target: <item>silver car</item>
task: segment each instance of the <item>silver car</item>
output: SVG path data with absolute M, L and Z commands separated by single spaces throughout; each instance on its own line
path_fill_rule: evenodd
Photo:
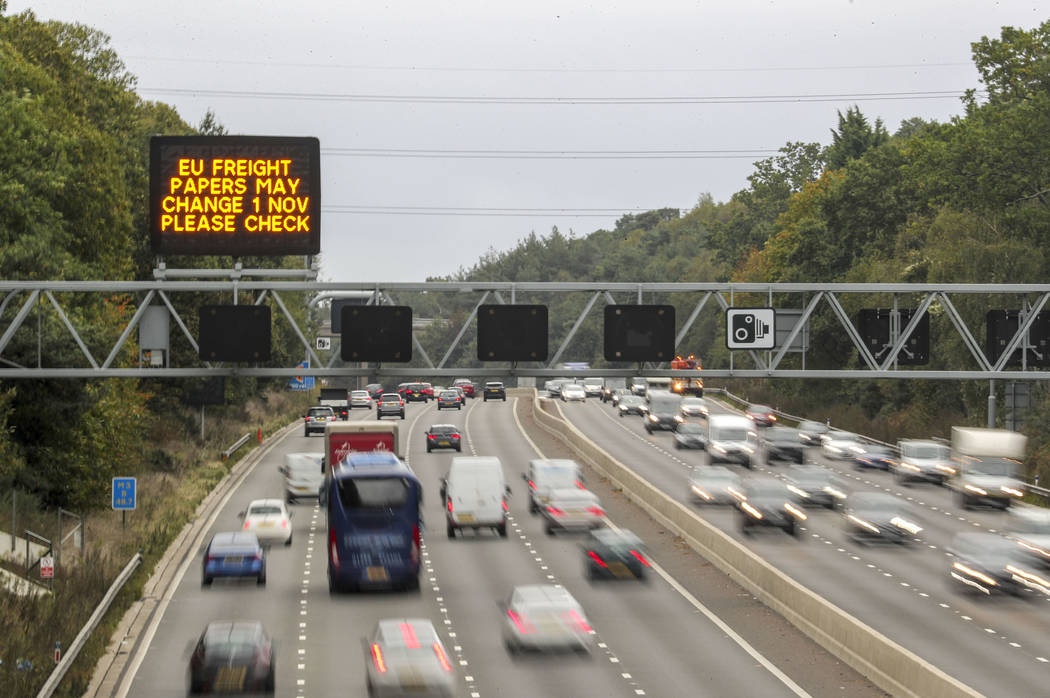
M 373 409 L 373 400 L 370 394 L 365 390 L 355 390 L 350 393 L 350 409 L 359 408 Z
M 724 466 L 699 466 L 694 469 L 689 481 L 690 491 L 697 503 L 723 504 L 736 504 L 741 495 L 742 489 L 741 479 L 737 473 Z
M 430 620 L 426 619 L 383 619 L 378 622 L 368 644 L 366 660 L 368 695 L 377 697 L 394 696 L 431 696 L 450 697 L 455 694 L 456 678 L 452 662 Z
M 508 652 L 514 653 L 523 650 L 566 650 L 589 651 L 594 641 L 594 631 L 589 624 L 581 606 L 565 588 L 559 585 L 538 584 L 515 587 L 505 605 L 503 639 Z
M 538 510 L 546 520 L 545 530 L 548 535 L 552 535 L 557 531 L 573 531 L 589 530 L 603 526 L 604 511 L 598 497 L 591 491 L 577 487 L 555 489 L 551 490 L 546 505 Z

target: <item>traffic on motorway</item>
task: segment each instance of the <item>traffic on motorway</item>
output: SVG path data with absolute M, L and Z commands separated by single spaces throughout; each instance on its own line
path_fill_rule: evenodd
M 300 695 L 680 695 L 683 687 L 705 685 L 718 695 L 818 695 L 839 676 L 789 675 L 799 652 L 809 665 L 838 663 L 800 636 L 786 648 L 763 648 L 778 654 L 776 666 L 744 638 L 729 640 L 723 629 L 698 615 L 699 600 L 679 587 L 701 584 L 701 579 L 668 580 L 652 556 L 655 540 L 616 524 L 603 501 L 612 494 L 572 458 L 547 458 L 519 426 L 515 398 L 486 403 L 484 386 L 462 410 L 438 413 L 436 396 L 405 403 L 406 419 L 378 418 L 374 408 L 327 421 L 323 437 L 287 429 L 207 527 L 210 544 L 199 552 L 201 579 L 182 575 L 120 695 L 181 695 L 187 692 L 237 691 Z M 434 447 L 431 435 L 447 436 L 449 423 L 460 436 L 460 450 Z M 879 693 L 857 675 L 858 695 Z M 760 641 L 763 628 L 741 629 Z M 576 406 L 585 410 L 598 401 L 589 399 Z

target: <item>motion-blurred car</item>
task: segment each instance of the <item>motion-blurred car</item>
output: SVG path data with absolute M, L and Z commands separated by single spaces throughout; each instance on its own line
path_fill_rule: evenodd
M 219 621 L 208 624 L 196 644 L 190 660 L 190 693 L 249 691 L 263 691 L 273 694 L 275 686 L 275 668 L 272 640 L 258 621 Z
M 1050 570 L 1050 510 L 1034 507 L 1012 507 L 1009 516 L 1009 521 L 1006 525 L 1007 536 L 1015 540 L 1028 560 L 1037 567 Z
M 602 389 L 600 394 L 600 398 L 602 402 L 608 402 L 612 400 L 613 395 L 616 391 L 620 391 L 627 392 L 625 388 L 619 388 L 608 385 L 604 385 Z
M 399 696 L 433 696 L 450 697 L 455 695 L 456 676 L 450 659 L 431 621 L 427 619 L 383 619 L 378 622 L 367 645 L 366 667 L 368 696 L 376 697 Z
M 992 533 L 975 532 L 956 535 L 948 551 L 954 558 L 949 571 L 951 578 L 965 586 L 987 596 L 1002 593 L 1021 596 L 1028 589 L 1044 595 L 1050 595 L 1050 581 L 1043 571 L 1032 567 L 1017 544 L 1013 541 Z
M 399 388 L 399 392 L 406 402 L 426 402 L 430 399 L 427 390 L 427 384 L 417 382 L 413 383 L 402 384 L 403 388 Z
M 630 379 L 629 386 L 629 391 L 633 394 L 639 396 L 645 396 L 648 390 L 648 382 L 646 378 L 642 377 L 635 377 Z
M 360 408 L 373 409 L 373 399 L 367 390 L 355 390 L 350 392 L 349 404 L 350 408 Z
M 881 542 L 910 543 L 922 529 L 913 509 L 905 500 L 892 494 L 880 492 L 861 492 L 853 494 L 848 500 L 844 509 L 847 535 L 856 542 Z
M 449 424 L 436 424 L 431 426 L 425 433 L 426 449 L 428 453 L 437 448 L 449 448 L 454 449 L 459 453 L 462 449 L 462 442 L 460 430 L 455 425 Z
M 254 533 L 262 543 L 282 542 L 286 545 L 291 545 L 293 533 L 290 519 L 292 515 L 288 510 L 283 500 L 277 499 L 261 499 L 252 501 L 241 515 L 244 520 L 243 531 Z
M 828 425 L 821 422 L 811 421 L 806 420 L 799 423 L 798 428 L 799 440 L 805 446 L 822 446 L 823 438 L 829 431 Z
M 384 393 L 376 404 L 376 413 L 377 419 L 381 419 L 385 416 L 398 416 L 402 419 L 405 419 L 405 401 L 398 393 Z
M 308 413 L 305 415 L 304 428 L 304 435 L 308 437 L 312 433 L 317 432 L 324 433 L 326 424 L 335 420 L 335 415 L 334 410 L 330 407 L 322 406 L 309 407 Z
M 902 440 L 897 443 L 900 458 L 892 469 L 895 473 L 897 481 L 902 484 L 918 480 L 943 485 L 947 479 L 956 474 L 949 446 L 945 444 L 930 440 Z
M 848 497 L 843 483 L 828 469 L 820 466 L 810 465 L 794 465 L 789 468 L 784 477 L 789 491 L 796 496 L 799 503 L 808 506 L 822 506 L 829 509 L 837 509 Z
M 744 535 L 750 535 L 758 528 L 778 528 L 796 537 L 801 537 L 801 528 L 800 523 L 808 518 L 804 511 L 794 502 L 792 496 L 783 483 L 776 479 L 764 477 L 755 477 L 743 482 L 738 507 L 740 511 L 741 530 Z
M 578 384 L 566 384 L 562 386 L 560 394 L 562 401 L 585 401 L 587 396 L 584 385 Z
M 458 410 L 462 410 L 462 399 L 460 396 L 459 392 L 452 390 L 446 390 L 439 393 L 437 400 L 437 409 L 439 410 L 447 408 L 449 409 L 454 408 Z
M 515 586 L 504 606 L 503 640 L 508 652 L 515 653 L 522 650 L 566 650 L 589 651 L 594 641 L 594 633 L 581 606 L 564 586 L 549 584 Z
M 773 408 L 765 405 L 755 404 L 751 404 L 745 412 L 745 416 L 758 426 L 769 427 L 776 423 L 777 417 Z
M 603 528 L 591 532 L 587 540 L 582 546 L 584 552 L 585 574 L 588 579 L 637 579 L 644 580 L 651 565 L 646 556 L 642 541 L 630 531 L 624 529 L 618 530 Z
M 486 382 L 483 393 L 483 401 L 486 401 L 498 399 L 506 402 L 506 393 L 504 385 L 502 382 Z
M 697 466 L 692 471 L 689 481 L 689 487 L 695 501 L 699 503 L 722 504 L 736 504 L 743 493 L 743 489 L 741 479 L 737 473 L 724 466 Z
M 686 422 L 678 424 L 674 434 L 675 444 L 675 448 L 680 449 L 705 449 L 706 445 L 706 429 L 700 424 Z
M 589 490 L 572 487 L 551 490 L 546 505 L 538 510 L 545 520 L 545 532 L 550 536 L 559 531 L 572 531 L 589 530 L 603 526 L 604 511 L 597 496 Z
M 676 394 L 665 391 L 651 391 L 649 395 L 648 413 L 645 419 L 644 425 L 647 432 L 651 433 L 655 430 L 661 430 L 674 431 L 680 423 L 685 422 L 680 409 L 682 397 Z
M 382 384 L 373 383 L 365 386 L 365 389 L 373 400 L 374 401 L 378 400 L 385 390 Z
M 455 379 L 453 382 L 453 387 L 458 387 L 462 389 L 465 396 L 471 398 L 475 397 L 475 386 L 471 379 Z
M 529 503 L 528 501 L 529 512 L 535 514 L 547 505 L 554 490 L 575 488 L 584 489 L 579 463 L 570 459 L 535 459 L 530 461 L 528 472 L 521 475 L 528 485 Z
M 612 390 L 609 395 L 608 400 L 613 407 L 617 407 L 621 398 L 626 395 L 631 395 L 630 391 L 624 388 L 618 388 Z
M 681 402 L 680 411 L 683 416 L 702 417 L 707 417 L 709 413 L 709 406 L 706 400 L 700 397 L 684 397 Z
M 896 465 L 897 457 L 896 453 L 892 448 L 878 444 L 861 443 L 862 450 L 854 454 L 854 464 L 856 469 L 878 469 L 888 471 Z
M 434 399 L 435 396 L 433 384 L 426 382 L 421 383 L 421 384 L 424 395 L 428 400 Z
M 266 567 L 265 552 L 254 533 L 239 531 L 215 533 L 205 550 L 202 560 L 202 585 L 209 586 L 216 577 L 255 577 L 258 585 L 266 585 Z
M 845 460 L 853 460 L 857 454 L 864 452 L 864 447 L 859 436 L 850 432 L 834 431 L 827 434 L 821 447 L 823 455 L 827 458 Z
M 604 378 L 585 378 L 583 382 L 583 386 L 587 397 L 600 397 L 604 388 Z
M 798 431 L 789 427 L 779 426 L 774 426 L 763 431 L 762 438 L 767 463 L 771 464 L 775 461 L 783 461 L 800 464 L 804 462 L 804 448 L 799 439 Z
M 617 407 L 620 417 L 630 414 L 635 414 L 643 417 L 648 411 L 648 407 L 644 399 L 636 395 L 623 395 L 617 403 Z
M 277 469 L 284 478 L 285 500 L 290 504 L 301 498 L 317 499 L 324 480 L 323 460 L 324 453 L 285 453 L 284 463 Z

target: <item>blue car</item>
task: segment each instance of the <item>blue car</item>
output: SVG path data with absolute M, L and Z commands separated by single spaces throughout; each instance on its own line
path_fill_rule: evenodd
M 895 452 L 890 448 L 874 444 L 863 444 L 864 451 L 855 455 L 854 461 L 856 469 L 874 468 L 889 471 L 892 466 L 896 465 L 897 456 Z
M 224 532 L 215 534 L 205 551 L 202 563 L 202 585 L 210 585 L 215 577 L 255 577 L 258 585 L 266 585 L 266 575 L 265 552 L 254 533 L 237 531 L 239 532 Z

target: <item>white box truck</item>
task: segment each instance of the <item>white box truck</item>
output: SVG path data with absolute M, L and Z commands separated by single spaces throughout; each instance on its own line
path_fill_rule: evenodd
M 957 492 L 962 508 L 967 509 L 973 506 L 984 504 L 1008 508 L 1014 500 L 1022 498 L 1024 493 L 1024 484 L 1021 478 L 1027 439 L 1023 434 L 1006 430 L 956 426 L 952 428 L 952 458 L 957 471 L 948 484 Z

